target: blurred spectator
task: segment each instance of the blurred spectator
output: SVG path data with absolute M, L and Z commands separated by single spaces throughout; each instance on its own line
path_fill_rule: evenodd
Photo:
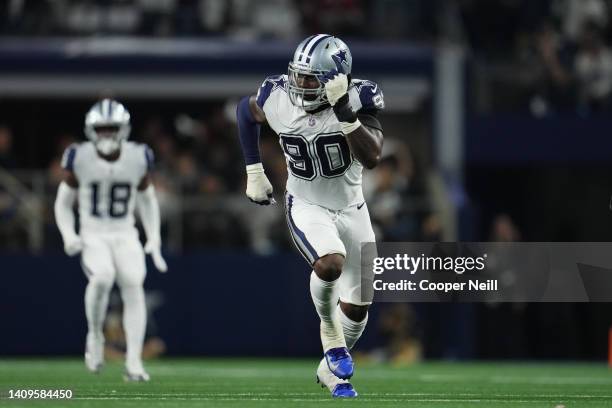
M 366 18 L 370 23 L 365 25 L 365 31 L 369 37 L 393 40 L 407 38 L 417 41 L 434 41 L 438 30 L 438 20 L 447 16 L 447 11 L 454 11 L 454 4 L 447 2 L 443 5 L 443 0 L 417 1 L 392 0 L 367 1 L 366 15 L 361 17 Z M 364 25 L 355 29 L 364 31 Z
M 612 52 L 605 42 L 601 25 L 594 20 L 585 22 L 577 38 L 578 42 L 573 44 L 565 38 L 556 30 L 550 21 L 545 23 L 536 35 L 536 43 L 541 69 L 535 84 L 536 94 L 531 100 L 531 111 L 537 116 L 542 116 L 552 111 L 574 111 L 578 110 L 582 113 L 596 112 L 609 109 L 612 90 Z
M 127 34 L 135 32 L 139 24 L 141 16 L 140 9 L 132 2 L 115 2 L 111 1 L 107 2 L 91 1 L 74 1 L 69 3 L 68 7 L 64 10 L 59 10 L 57 15 L 60 23 L 68 33 L 81 34 Z M 56 8 L 61 6 L 56 4 Z
M 608 25 L 609 17 L 607 4 L 605 0 L 557 0 L 555 3 L 553 13 L 559 16 L 564 37 L 573 42 L 578 42 L 582 34 L 582 30 L 586 23 L 591 22 L 602 28 Z
M 610 107 L 610 98 L 612 90 L 612 51 L 604 42 L 603 34 L 599 25 L 592 21 L 586 23 L 581 33 L 579 46 L 575 61 L 575 69 L 577 84 L 578 82 L 579 96 L 581 105 L 591 111 L 599 111 Z
M 181 185 L 183 190 L 187 193 L 199 193 L 202 180 L 201 176 L 201 172 L 198 168 L 196 161 L 192 154 L 188 152 L 182 152 L 177 156 L 175 163 L 175 174 Z
M 416 319 L 414 310 L 412 306 L 404 303 L 382 304 L 377 330 L 383 338 L 385 343 L 383 347 L 375 349 L 364 355 L 357 354 L 355 358 L 362 359 L 369 359 L 378 362 L 384 362 L 399 366 L 409 365 L 420 361 L 423 356 L 423 348 L 415 333 Z
M 12 191 L 6 187 L 0 179 L 0 242 L 4 244 L 5 248 L 17 248 L 25 242 L 22 225 L 20 218 L 20 211 L 19 202 Z M 6 177 L 14 179 L 10 172 L 18 166 L 13 153 L 13 134 L 11 128 L 5 125 L 0 125 L 0 172 L 9 172 L 2 175 L 2 179 Z
M 174 34 L 175 30 L 180 31 L 181 34 L 186 32 L 195 33 L 198 31 L 197 17 L 198 13 L 194 11 L 194 1 L 182 0 L 183 1 L 171 0 L 136 0 L 139 9 L 140 19 L 138 29 L 138 34 L 148 36 L 170 36 Z M 177 3 L 185 3 L 180 6 Z
M 525 329 L 526 322 L 528 318 L 527 311 L 528 304 L 515 302 L 503 302 L 489 301 L 478 306 L 479 334 L 480 356 L 486 358 L 524 358 L 527 347 L 527 341 Z M 514 242 L 521 241 L 521 232 L 509 214 L 501 213 L 496 215 L 491 223 L 489 241 L 494 242 Z M 512 286 L 517 282 L 517 271 L 510 268 L 500 272 L 500 284 L 506 294 L 514 290 Z M 504 321 L 503 329 L 496 326 L 499 321 Z M 489 264 L 495 264 L 494 259 L 489 259 Z M 507 334 L 513 332 L 513 337 Z
M 17 164 L 13 154 L 13 134 L 11 128 L 5 125 L 0 125 L 0 168 L 8 169 L 12 169 L 16 168 Z
M 239 37 L 254 38 L 293 38 L 300 34 L 299 17 L 298 11 L 293 0 L 235 0 L 231 3 L 233 7 L 232 14 L 233 18 L 231 32 Z
M 574 79 L 572 73 L 573 52 L 570 47 L 558 33 L 550 22 L 545 22 L 535 38 L 539 60 L 542 68 L 536 84 L 537 91 L 536 95 L 531 101 L 531 111 L 537 116 L 543 116 L 551 110 L 573 110 L 576 105 L 576 96 Z
M 517 226 L 513 221 L 509 215 L 505 214 L 498 214 L 494 219 L 492 223 L 491 232 L 491 241 L 498 242 L 515 242 L 521 240 L 521 235 L 519 230 Z
M 401 241 L 415 240 L 419 239 L 419 222 L 416 210 L 412 201 L 412 197 L 420 194 L 422 180 L 418 179 L 412 154 L 404 143 L 396 139 L 388 138 L 385 142 L 381 161 L 375 169 L 364 173 L 364 195 L 368 203 L 368 208 L 378 240 Z
M 460 0 L 460 12 L 469 44 L 476 53 L 485 55 L 491 58 L 506 58 L 513 53 L 517 33 L 519 26 L 521 7 L 520 1 L 497 1 L 493 2 L 488 0 Z
M 312 0 L 314 1 L 300 2 L 304 31 L 308 33 L 327 32 L 333 33 L 342 36 L 360 36 L 369 31 L 369 27 L 366 23 L 366 14 L 362 0 Z

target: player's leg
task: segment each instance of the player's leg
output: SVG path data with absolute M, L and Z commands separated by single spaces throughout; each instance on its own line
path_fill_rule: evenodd
M 344 258 L 341 254 L 329 254 L 323 256 L 315 261 L 313 265 L 313 271 L 310 277 L 310 292 L 313 303 L 321 321 L 321 336 L 323 351 L 325 352 L 333 348 L 344 347 L 346 346 L 339 316 L 336 310 L 336 306 L 339 298 L 339 291 L 338 281 L 341 275 Z
M 345 346 L 341 325 L 336 312 L 336 307 L 339 296 L 337 282 L 341 273 L 345 250 L 332 219 L 331 213 L 322 207 L 303 202 L 287 193 L 286 200 L 286 215 L 290 234 L 297 248 L 313 267 L 313 271 L 310 277 L 310 290 L 315 308 L 321 320 L 321 333 L 323 350 L 327 351 L 331 348 Z
M 347 348 L 350 350 L 361 336 L 367 323 L 367 313 L 368 305 L 356 305 L 340 301 L 337 307 L 337 313 L 340 319 Z M 317 369 L 317 381 L 328 388 L 334 397 L 345 397 L 350 398 L 358 396 L 357 392 L 350 383 L 346 380 L 341 379 L 334 375 L 329 368 L 325 358 L 323 358 L 320 363 Z
M 349 350 L 353 348 L 363 333 L 368 321 L 368 313 L 369 305 L 357 305 L 340 301 L 338 307 L 338 312 L 343 329 L 347 346 Z
M 146 328 L 146 306 L 143 285 L 146 273 L 145 258 L 142 246 L 137 237 L 130 235 L 118 238 L 113 246 L 114 259 L 117 266 L 117 282 L 120 289 L 123 303 L 123 323 L 126 340 L 126 380 L 146 381 L 150 378 L 144 369 L 142 361 L 142 351 Z
M 321 321 L 320 330 L 322 345 L 324 353 L 331 370 L 339 377 L 348 378 L 352 375 L 353 368 L 351 359 L 345 344 L 342 326 L 336 308 L 339 297 L 338 284 L 343 268 L 345 249 L 340 239 L 333 219 L 334 215 L 329 211 L 321 207 L 307 203 L 295 198 L 288 194 L 286 198 L 287 220 L 291 235 L 296 246 L 313 267 L 310 279 L 310 290 L 313 303 Z
M 84 245 L 81 257 L 81 265 L 88 279 L 88 283 L 85 293 L 85 309 L 88 326 L 88 332 L 86 342 L 85 362 L 90 371 L 97 372 L 101 369 L 104 361 L 104 343 L 103 326 L 108 306 L 108 301 L 115 277 L 115 272 L 110 247 L 103 239 L 92 236 L 83 236 Z
M 368 321 L 368 309 L 372 299 L 371 282 L 373 278 L 372 271 L 372 263 L 375 256 L 375 247 L 366 247 L 362 249 L 362 242 L 374 242 L 375 238 L 366 205 L 360 208 L 353 206 L 342 213 L 339 224 L 340 235 L 345 245 L 347 252 L 344 271 L 339 283 L 340 299 L 338 310 L 347 346 L 351 350 L 362 334 Z M 361 288 L 365 284 L 371 286 Z
M 367 312 L 372 300 L 370 296 L 371 291 L 362 291 L 362 280 L 367 282 L 369 275 L 362 275 L 361 270 L 372 271 L 371 264 L 375 253 L 366 253 L 374 248 L 367 248 L 364 258 L 361 254 L 361 242 L 374 242 L 374 235 L 367 210 L 363 208 L 360 213 L 357 207 L 352 207 L 341 214 L 337 223 L 339 234 L 342 239 L 346 249 L 346 254 L 343 271 L 338 281 L 338 285 L 340 302 L 336 308 L 343 330 L 346 345 L 350 350 L 362 335 L 367 322 Z M 334 397 L 356 397 L 357 393 L 349 382 L 336 378 L 326 366 L 322 359 L 317 371 L 317 379 L 324 385 L 328 387 Z

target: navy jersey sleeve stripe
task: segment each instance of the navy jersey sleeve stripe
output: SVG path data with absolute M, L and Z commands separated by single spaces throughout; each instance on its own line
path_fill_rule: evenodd
M 298 249 L 302 254 L 309 262 L 311 264 L 315 264 L 313 263 L 320 258 L 316 251 L 308 240 L 303 231 L 300 230 L 295 223 L 292 216 L 293 198 L 292 194 L 287 194 L 286 213 L 289 226 L 292 234 L 291 234 L 295 244 Z
M 147 165 L 147 171 L 152 171 L 154 168 L 154 154 L 152 150 L 149 146 L 145 146 L 145 157 Z
M 66 150 L 62 159 L 62 167 L 66 170 L 70 171 L 74 171 L 74 163 L 76 155 L 76 146 L 72 145 L 66 149 Z
M 263 107 L 270 94 L 276 90 L 281 90 L 286 91 L 287 81 L 283 75 L 278 75 L 274 76 L 269 76 L 265 79 L 263 83 L 259 89 L 257 94 L 256 101 L 258 106 L 263 109 Z
M 259 90 L 257 96 L 257 101 L 256 99 L 257 105 L 262 109 L 271 92 L 273 86 L 272 82 L 266 79 Z
M 358 91 L 361 104 L 362 105 L 361 110 L 382 110 L 385 108 L 384 97 L 382 91 L 379 86 L 375 83 L 371 81 L 362 81 L 358 86 Z

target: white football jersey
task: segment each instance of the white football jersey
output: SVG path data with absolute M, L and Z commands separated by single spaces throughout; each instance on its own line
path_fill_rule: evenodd
M 363 166 L 352 156 L 346 139 L 341 130 L 340 124 L 331 108 L 311 114 L 291 102 L 287 93 L 287 75 L 279 75 L 266 78 L 257 94 L 257 103 L 264 111 L 269 125 L 279 137 L 279 141 L 285 155 L 288 169 L 287 192 L 307 202 L 334 210 L 338 210 L 364 202 L 361 185 Z M 348 91 L 351 105 L 355 111 L 371 111 L 384 109 L 383 95 L 378 85 L 370 81 L 354 79 Z
M 81 233 L 96 232 L 133 232 L 135 223 L 134 212 L 137 188 L 143 178 L 150 170 L 153 164 L 153 155 L 151 149 L 146 145 L 125 141 L 121 145 L 120 157 L 115 161 L 107 161 L 99 156 L 93 143 L 87 142 L 72 145 L 67 148 L 62 159 L 62 168 L 73 172 L 79 184 L 78 191 L 78 210 Z

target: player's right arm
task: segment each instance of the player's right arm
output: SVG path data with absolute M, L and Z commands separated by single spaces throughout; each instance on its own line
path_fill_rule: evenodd
M 266 119 L 260 89 L 260 93 L 256 96 L 247 96 L 241 99 L 238 104 L 236 113 L 239 131 L 239 135 L 242 149 L 245 160 L 247 176 L 247 183 L 246 194 L 249 199 L 254 202 L 261 205 L 268 205 L 275 202 L 272 195 L 273 189 L 271 184 L 265 174 L 260 155 L 259 146 L 259 139 L 261 124 L 265 123 Z M 266 82 L 261 88 L 265 90 Z
M 54 206 L 54 211 L 56 222 L 62 236 L 64 244 L 64 248 L 67 255 L 73 256 L 79 253 L 83 249 L 82 241 L 75 229 L 75 220 L 73 207 L 77 197 L 78 187 L 78 181 L 74 173 L 74 161 L 76 154 L 76 146 L 70 146 L 66 151 L 62 159 L 62 166 L 64 169 L 64 177 L 58 188 L 57 194 Z
M 136 205 L 138 209 L 140 217 L 147 241 L 144 247 L 145 253 L 150 254 L 157 270 L 163 273 L 167 272 L 168 267 L 161 253 L 161 221 L 159 205 L 155 192 L 152 180 L 151 172 L 153 168 L 154 159 L 153 152 L 148 146 L 144 145 L 144 155 L 146 162 L 146 170 L 137 188 Z

